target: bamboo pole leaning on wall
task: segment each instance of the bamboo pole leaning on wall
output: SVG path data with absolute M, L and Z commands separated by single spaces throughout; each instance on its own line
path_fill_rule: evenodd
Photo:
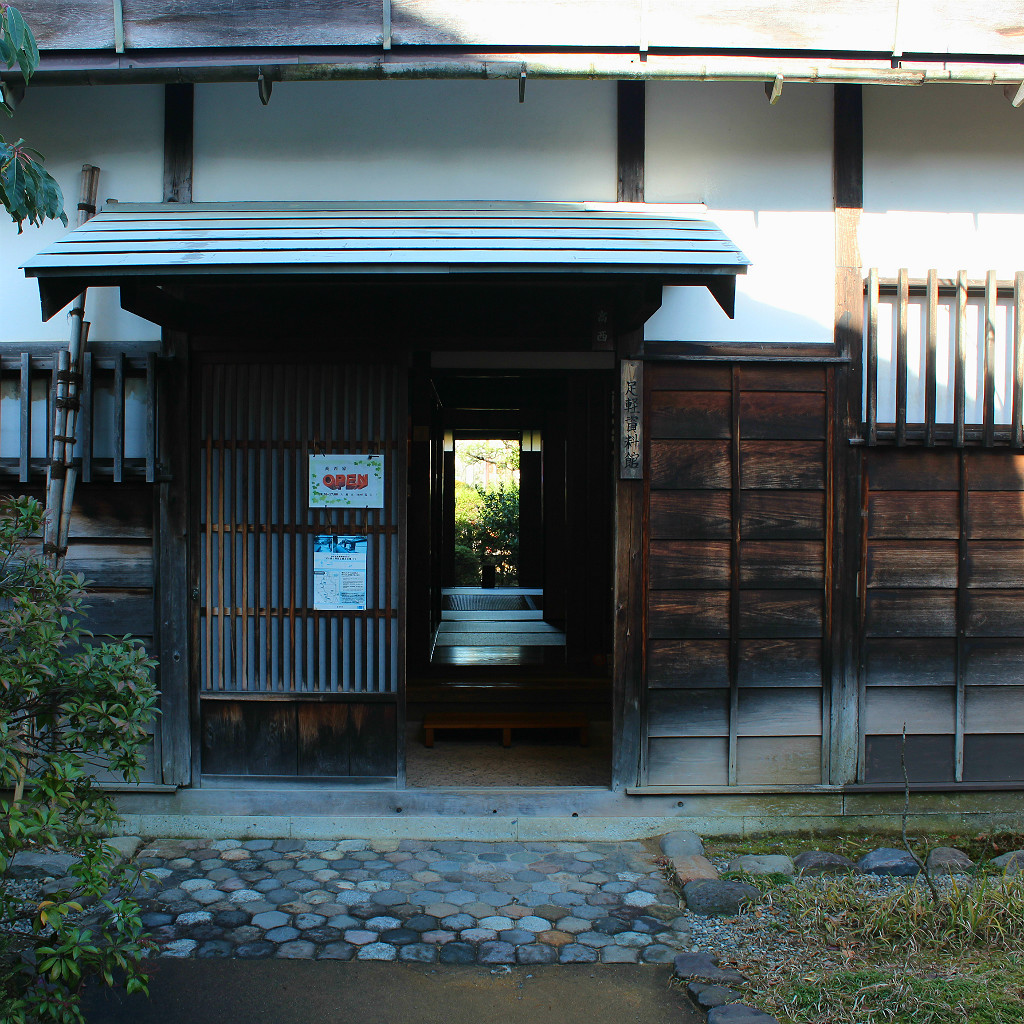
M 73 463 L 82 378 L 81 369 L 88 336 L 88 325 L 84 320 L 86 293 L 84 290 L 76 299 L 70 312 L 71 324 L 68 348 L 58 355 L 52 432 L 46 489 L 46 514 L 43 550 L 44 556 L 54 568 L 61 569 L 67 549 L 71 515 L 77 471 Z M 95 214 L 98 190 L 99 168 L 87 164 L 82 167 L 80 198 L 75 226 L 81 226 Z

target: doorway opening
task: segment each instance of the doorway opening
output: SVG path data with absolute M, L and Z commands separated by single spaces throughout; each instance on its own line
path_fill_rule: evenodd
M 608 371 L 465 372 L 427 371 L 413 385 L 413 442 L 410 463 L 409 665 L 407 695 L 406 773 L 409 786 L 512 786 L 609 785 L 611 770 L 612 533 L 613 517 L 613 381 Z

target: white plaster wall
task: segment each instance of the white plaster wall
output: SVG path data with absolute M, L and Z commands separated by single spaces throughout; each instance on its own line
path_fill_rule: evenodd
M 834 220 L 832 210 L 832 90 L 824 87 L 786 85 L 779 103 L 770 107 L 760 83 L 652 83 L 648 85 L 646 195 L 648 202 L 704 202 L 709 214 L 754 263 L 738 280 L 736 318 L 730 322 L 705 289 L 667 288 L 663 307 L 647 324 L 646 338 L 656 340 L 790 342 L 832 342 L 834 330 Z
M 88 162 L 101 168 L 99 197 L 130 201 L 160 202 L 162 195 L 162 89 L 158 86 L 56 87 L 30 85 L 14 119 L 0 121 L 0 130 L 8 140 L 23 137 L 44 156 L 47 169 L 56 177 L 64 193 L 69 223 L 73 225 L 80 189 L 81 166 Z M 0 216 L 0 342 L 65 341 L 68 335 L 67 315 L 60 313 L 44 324 L 41 318 L 37 284 L 19 269 L 23 262 L 66 232 L 60 222 L 48 222 L 41 228 L 26 227 L 20 236 L 15 226 Z M 91 341 L 149 340 L 160 337 L 158 327 L 121 310 L 116 289 L 91 289 L 86 310 Z
M 920 88 L 867 87 L 864 92 L 864 210 L 860 238 L 863 266 L 878 267 L 883 277 L 893 277 L 901 266 L 909 268 L 912 277 L 923 277 L 929 268 L 937 269 L 941 277 L 952 277 L 961 268 L 975 278 L 994 268 L 1005 279 L 1024 266 L 1024 109 L 1013 109 L 998 87 L 938 85 Z
M 489 199 L 614 201 L 616 192 L 616 88 L 613 82 L 527 82 L 525 104 L 518 103 L 518 82 L 503 81 L 277 83 L 267 108 L 260 105 L 255 83 L 199 86 L 196 95 L 194 200 L 199 201 L 283 200 L 372 201 Z
M 944 278 L 953 278 L 960 269 L 979 280 L 992 268 L 1003 281 L 1024 269 L 1024 110 L 1012 108 L 998 88 L 946 85 L 914 89 L 872 87 L 864 89 L 864 208 L 860 236 L 863 267 L 877 267 L 882 278 L 892 278 L 905 266 L 913 278 L 923 278 L 932 267 Z M 1010 301 L 1001 299 L 995 321 L 995 422 L 1011 422 L 1013 312 Z M 967 328 L 966 421 L 980 423 L 983 415 L 984 317 L 981 298 L 969 302 Z M 882 297 L 879 319 L 878 417 L 884 423 L 895 418 L 895 307 L 893 299 Z M 908 420 L 922 423 L 924 414 L 923 299 L 911 301 L 908 329 Z M 937 421 L 953 421 L 952 301 L 943 297 L 938 308 Z

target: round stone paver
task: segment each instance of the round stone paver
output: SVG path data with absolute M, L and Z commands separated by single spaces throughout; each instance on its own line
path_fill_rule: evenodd
M 681 940 L 672 923 L 684 920 L 678 902 L 648 847 L 639 843 L 411 841 L 268 840 L 214 842 L 149 842 L 142 853 L 157 879 L 141 897 L 145 922 L 163 954 L 171 957 L 306 958 L 490 965 L 615 962 L 666 963 Z

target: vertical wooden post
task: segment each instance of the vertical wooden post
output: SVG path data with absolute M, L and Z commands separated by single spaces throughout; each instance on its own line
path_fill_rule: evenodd
M 925 323 L 926 343 L 925 402 L 925 446 L 935 446 L 937 370 L 937 325 L 938 281 L 937 270 L 929 269 L 927 277 L 926 317 Z
M 898 271 L 897 298 L 896 378 L 895 438 L 897 446 L 905 446 L 907 438 L 908 359 L 909 276 L 906 267 Z
M 193 612 L 191 568 L 188 540 L 190 509 L 190 395 L 187 336 L 164 330 L 161 363 L 156 385 L 158 467 L 156 493 L 156 585 L 155 589 L 158 659 L 158 679 L 161 695 L 161 770 L 164 784 L 188 785 L 192 780 L 193 729 L 198 729 L 198 718 L 192 714 L 191 678 L 198 647 L 190 643 Z M 164 202 L 191 202 L 193 155 L 193 85 L 165 85 L 164 138 Z
M 615 472 L 615 542 L 613 697 L 613 738 L 614 746 L 612 784 L 615 789 L 642 781 L 642 760 L 645 623 L 644 609 L 645 479 L 621 479 L 616 459 Z M 621 81 L 618 85 L 617 146 L 617 200 L 621 202 L 643 202 L 645 171 L 645 86 L 643 82 Z M 616 339 L 619 359 L 635 357 L 643 344 L 643 328 Z
M 827 413 L 834 416 L 833 478 L 835 485 L 832 513 L 832 635 L 824 641 L 831 645 L 831 678 L 822 682 L 831 689 L 827 718 L 823 725 L 830 733 L 829 781 L 839 785 L 856 780 L 858 753 L 859 624 L 857 586 L 860 563 L 861 513 L 861 458 L 849 441 L 859 434 L 861 422 L 864 308 L 863 280 L 857 234 L 863 206 L 863 103 L 861 86 L 837 85 L 833 97 L 833 184 L 835 223 L 835 349 L 846 361 L 838 364 L 835 377 L 835 409 Z M 872 386 L 869 366 L 868 387 Z

